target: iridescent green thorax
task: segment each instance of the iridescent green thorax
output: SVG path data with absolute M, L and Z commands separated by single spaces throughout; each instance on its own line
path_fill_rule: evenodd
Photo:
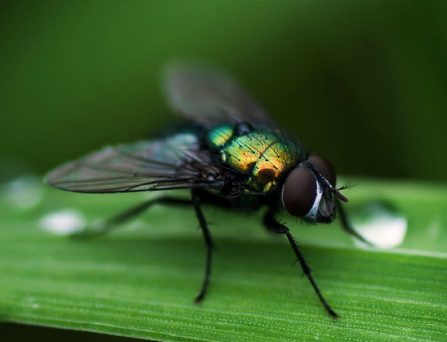
M 278 131 L 274 131 L 267 129 L 256 129 L 246 134 L 238 136 L 234 133 L 234 126 L 226 125 L 215 128 L 209 135 L 209 141 L 213 149 L 217 149 L 220 153 L 221 161 L 232 168 L 239 173 L 249 175 L 248 180 L 246 184 L 251 191 L 268 193 L 277 189 L 278 183 L 287 172 L 289 170 L 297 165 L 299 161 L 299 157 L 296 145 L 287 139 Z

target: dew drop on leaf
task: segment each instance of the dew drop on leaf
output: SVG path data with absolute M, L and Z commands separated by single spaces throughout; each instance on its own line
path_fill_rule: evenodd
M 404 240 L 407 230 L 407 218 L 397 210 L 390 204 L 384 201 L 370 201 L 358 208 L 357 213 L 353 213 L 352 222 L 356 230 L 367 240 L 379 248 L 392 248 L 401 245 Z M 364 243 L 355 239 L 356 244 L 363 246 L 365 245 Z
M 44 230 L 60 235 L 67 235 L 75 233 L 83 230 L 86 224 L 86 220 L 83 214 L 76 210 L 72 209 L 64 209 L 54 212 L 50 213 L 41 218 L 39 222 L 39 227 Z

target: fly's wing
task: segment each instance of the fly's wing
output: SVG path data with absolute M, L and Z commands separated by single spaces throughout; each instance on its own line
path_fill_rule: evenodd
M 125 144 L 112 147 L 107 147 L 97 152 L 91 154 L 77 161 L 65 164 L 46 175 L 45 181 L 54 187 L 70 191 L 92 193 L 127 192 L 174 189 L 189 188 L 200 186 L 205 187 L 210 182 L 200 176 L 209 171 L 210 156 L 205 152 L 200 152 L 197 138 L 191 134 L 179 134 L 164 140 L 143 141 L 132 144 Z
M 170 105 L 174 111 L 182 114 L 189 119 L 195 120 L 210 128 L 223 123 L 230 123 L 247 122 L 253 125 L 263 126 L 271 128 L 276 128 L 277 124 L 273 121 L 260 105 L 228 75 L 222 71 L 212 67 L 183 63 L 174 64 L 167 68 L 165 75 L 165 88 L 167 97 Z

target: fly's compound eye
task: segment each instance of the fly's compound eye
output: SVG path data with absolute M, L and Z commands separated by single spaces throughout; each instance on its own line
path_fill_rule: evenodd
M 304 217 L 311 209 L 316 199 L 316 195 L 317 191 L 315 178 L 311 171 L 303 167 L 296 167 L 287 177 L 283 186 L 282 193 L 282 201 L 285 208 L 291 215 L 298 217 Z
M 311 156 L 307 159 L 319 173 L 330 183 L 332 187 L 335 187 L 336 183 L 336 176 L 335 171 L 331 164 L 329 162 L 322 158 L 317 156 Z

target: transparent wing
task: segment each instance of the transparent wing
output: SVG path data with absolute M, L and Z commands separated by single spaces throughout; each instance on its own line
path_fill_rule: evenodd
M 77 161 L 65 164 L 51 172 L 45 177 L 45 181 L 54 187 L 69 191 L 93 193 L 126 192 L 190 188 L 198 186 L 206 187 L 207 182 L 212 183 L 203 178 L 203 174 L 209 171 L 210 156 L 205 152 L 200 152 L 197 138 L 191 134 L 178 134 L 168 139 L 152 141 L 143 141 L 132 144 L 108 147 L 87 156 Z
M 251 95 L 241 88 L 238 83 L 223 71 L 207 66 L 198 66 L 193 64 L 181 63 L 177 63 L 168 67 L 165 74 L 165 87 L 166 93 L 170 106 L 177 112 L 182 114 L 189 119 L 196 120 L 200 122 L 207 127 L 213 127 L 219 124 L 233 122 L 235 123 L 244 121 L 256 125 L 274 128 L 278 126 L 257 102 L 253 99 Z

